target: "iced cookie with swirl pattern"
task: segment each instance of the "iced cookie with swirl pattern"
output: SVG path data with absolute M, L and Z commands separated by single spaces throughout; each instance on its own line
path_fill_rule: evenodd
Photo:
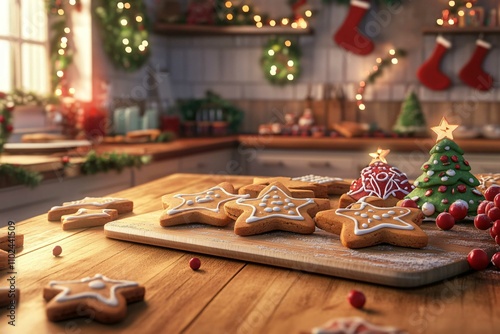
M 252 184 L 244 186 L 239 189 L 239 194 L 248 194 L 252 197 L 257 197 L 258 195 L 265 187 L 274 182 L 279 182 L 289 189 L 293 197 L 302 198 L 308 198 L 312 197 L 323 198 L 327 198 L 328 196 L 327 186 L 322 184 L 295 180 L 289 177 L 275 177 L 267 178 L 255 177 Z
M 499 185 L 500 187 L 500 173 L 483 173 L 479 174 L 475 174 L 475 176 L 479 181 L 480 183 L 478 187 L 477 185 L 477 189 L 484 193 L 490 186 L 495 185 Z
M 119 280 L 111 279 L 97 273 L 94 277 L 87 277 L 80 280 L 60 281 L 52 281 L 44 288 L 43 297 L 47 302 L 46 309 L 46 315 L 50 321 L 60 321 L 73 318 L 82 317 L 90 318 L 102 323 L 115 323 L 125 319 L 127 312 L 127 304 L 138 302 L 144 300 L 145 288 L 134 281 Z
M 170 194 L 162 196 L 162 201 L 164 210 L 160 217 L 160 225 L 164 227 L 194 223 L 199 223 L 217 226 L 226 226 L 233 220 L 224 212 L 223 205 L 227 202 L 249 197 L 249 195 L 239 195 L 234 193 L 235 191 L 233 185 L 227 182 L 223 182 L 218 185 L 199 192 L 184 194 Z
M 127 213 L 133 211 L 133 202 L 130 200 L 122 198 L 102 197 L 85 197 L 84 199 L 75 201 L 67 202 L 64 203 L 60 206 L 55 206 L 51 208 L 48 212 L 48 221 L 60 221 L 62 216 L 72 214 L 77 212 L 80 208 L 89 209 L 112 209 L 117 210 L 118 214 L 122 214 Z
M 345 193 L 349 191 L 351 183 L 354 180 L 350 179 L 345 179 L 337 177 L 321 176 L 315 175 L 313 174 L 303 175 L 304 176 L 296 177 L 292 178 L 293 181 L 299 181 L 320 184 L 326 186 L 328 195 L 340 195 Z
M 118 211 L 113 209 L 106 209 L 98 210 L 81 208 L 77 212 L 73 214 L 65 215 L 61 217 L 62 227 L 63 230 L 101 226 L 116 219 L 118 216 Z
M 312 217 L 321 210 L 325 210 L 330 208 L 330 203 L 328 199 L 312 198 L 299 198 L 293 197 L 291 191 L 279 182 L 273 182 L 262 190 L 256 198 L 244 198 L 231 202 L 225 204 L 224 208 L 228 216 L 235 219 L 234 231 L 236 235 L 245 236 L 254 235 L 277 230 L 292 232 L 303 234 L 312 234 L 315 230 L 315 225 Z
M 341 208 L 323 211 L 318 213 L 315 218 L 316 225 L 320 228 L 324 230 L 340 236 L 341 243 L 346 247 L 351 248 L 362 248 L 384 243 L 405 247 L 414 248 L 421 248 L 426 246 L 428 242 L 428 235 L 419 227 L 424 216 L 421 210 L 416 208 L 400 207 L 382 207 L 376 206 L 370 203 L 370 198 L 365 198 L 345 208 Z

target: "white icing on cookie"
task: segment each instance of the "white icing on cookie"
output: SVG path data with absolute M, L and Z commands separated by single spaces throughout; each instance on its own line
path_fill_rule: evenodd
M 67 215 L 63 217 L 62 222 L 66 222 L 88 218 L 107 218 L 112 217 L 112 213 L 113 213 L 112 209 L 104 209 L 99 213 L 90 213 L 89 214 L 88 209 L 82 208 L 80 208 L 77 212 L 71 215 Z

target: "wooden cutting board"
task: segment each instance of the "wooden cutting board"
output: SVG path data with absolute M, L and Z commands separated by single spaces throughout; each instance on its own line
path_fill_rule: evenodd
M 52 157 L 44 155 L 2 155 L 0 158 L 0 164 L 10 164 L 20 166 L 29 170 L 33 171 L 42 172 L 52 170 L 56 170 L 62 168 L 62 163 L 60 157 Z
M 158 222 L 161 211 L 156 211 L 119 220 L 106 224 L 104 230 L 106 237 L 134 242 L 212 255 L 275 266 L 398 287 L 415 287 L 439 281 L 467 272 L 469 268 L 466 257 L 472 248 L 482 248 L 492 255 L 495 251 L 496 247 L 488 232 L 475 229 L 472 223 L 457 224 L 451 231 L 441 231 L 432 223 L 425 223 L 421 226 L 429 234 L 429 245 L 423 249 L 417 250 L 387 245 L 381 245 L 358 250 L 352 250 L 342 246 L 338 236 L 317 229 L 313 235 L 302 235 L 279 231 L 251 237 L 241 237 L 234 234 L 232 224 L 224 228 L 195 224 L 172 227 L 161 227 Z

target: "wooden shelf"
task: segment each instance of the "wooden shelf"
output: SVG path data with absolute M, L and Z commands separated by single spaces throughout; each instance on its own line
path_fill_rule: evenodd
M 211 36 L 222 35 L 274 35 L 272 34 L 281 35 L 309 35 L 313 33 L 312 28 L 300 29 L 294 29 L 290 27 L 266 27 L 258 28 L 254 26 L 221 26 L 199 25 L 178 24 L 160 23 L 156 23 L 154 27 L 154 31 L 159 34 L 174 36 L 199 36 L 203 35 L 206 36 L 213 35 Z
M 500 34 L 500 27 L 442 27 L 436 26 L 434 27 L 426 27 L 422 30 L 423 34 Z

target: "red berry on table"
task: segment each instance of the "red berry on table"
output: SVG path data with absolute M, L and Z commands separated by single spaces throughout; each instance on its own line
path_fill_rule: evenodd
M 486 230 L 489 228 L 490 228 L 492 223 L 490 218 L 485 214 L 478 214 L 474 219 L 474 225 L 477 229 L 482 230 Z
M 417 203 L 414 201 L 410 199 L 406 199 L 402 201 L 401 201 L 399 205 L 399 206 L 404 207 L 418 208 Z
M 201 264 L 201 263 L 200 259 L 195 257 L 196 258 L 191 258 L 189 262 L 189 265 L 191 269 L 196 271 L 197 270 L 200 268 Z
M 485 192 L 484 195 L 487 201 L 493 201 L 497 194 L 500 193 L 500 186 L 496 185 L 491 185 L 493 186 L 488 187 Z
M 499 220 L 500 218 L 500 208 L 496 207 L 492 207 L 488 212 L 488 217 L 493 221 Z
M 479 205 L 477 209 L 477 214 L 483 214 L 485 213 L 485 209 L 487 205 L 490 202 L 486 201 L 482 201 Z
M 469 252 L 469 253 L 467 257 L 467 260 L 471 268 L 475 270 L 485 270 L 488 265 L 490 261 L 487 254 L 484 250 L 480 249 L 474 249 Z
M 483 213 L 487 214 L 488 214 L 488 213 L 490 209 L 495 207 L 494 202 L 489 201 L 486 206 L 485 208 L 485 212 Z
M 450 230 L 455 224 L 455 219 L 451 214 L 446 212 L 441 212 L 436 218 L 436 226 L 443 230 Z
M 356 290 L 351 290 L 348 295 L 347 299 L 352 306 L 359 309 L 363 307 L 366 301 L 366 298 L 364 294 L 360 291 Z
M 489 233 L 493 235 L 493 237 L 500 235 L 500 220 L 496 220 L 498 221 L 493 222 L 493 224 L 491 228 L 491 233 Z
M 462 220 L 467 216 L 468 212 L 468 203 L 462 200 L 458 200 L 456 201 L 450 205 L 449 209 L 449 213 L 456 219 L 454 220 Z
M 497 194 L 494 199 L 494 203 L 496 207 L 500 208 L 500 194 Z
M 492 263 L 496 268 L 500 269 L 500 252 L 496 252 L 498 253 L 495 253 L 492 257 L 491 261 Z
M 52 252 L 54 256 L 59 257 L 57 256 L 61 255 L 62 251 L 62 247 L 60 246 L 56 246 L 54 247 Z

